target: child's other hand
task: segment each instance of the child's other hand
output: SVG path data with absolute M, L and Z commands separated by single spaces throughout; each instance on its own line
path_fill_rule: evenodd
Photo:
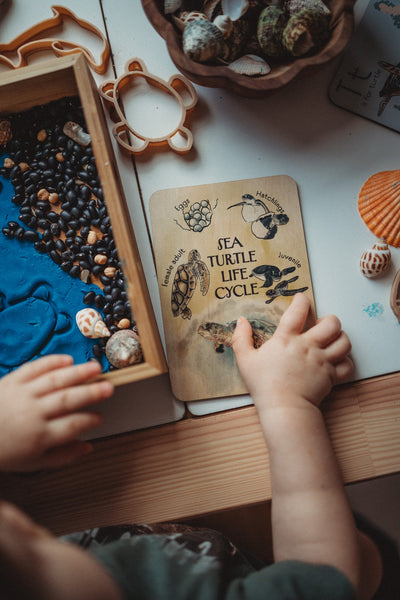
M 30 471 L 69 464 L 92 449 L 90 443 L 75 439 L 82 433 L 101 424 L 103 419 L 100 414 L 90 411 L 78 412 L 112 395 L 114 386 L 108 381 L 88 382 L 101 373 L 101 367 L 95 360 L 85 364 L 73 365 L 72 357 L 65 355 L 50 355 L 26 364 L 0 379 L 0 469 L 10 471 Z
M 342 331 L 339 319 L 332 315 L 324 317 L 307 331 L 302 332 L 310 309 L 310 302 L 304 294 L 296 294 L 290 306 L 283 315 L 273 337 L 258 349 L 254 349 L 250 325 L 246 319 L 239 319 L 233 336 L 232 345 L 241 375 L 256 405 L 263 410 L 277 406 L 298 406 L 304 404 L 304 400 L 317 406 L 330 391 L 332 386 L 347 379 L 352 372 L 353 364 L 348 355 L 351 349 L 351 344 L 346 334 Z

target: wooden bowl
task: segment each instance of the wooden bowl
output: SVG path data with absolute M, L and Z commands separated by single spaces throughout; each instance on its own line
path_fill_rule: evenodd
M 325 47 L 319 52 L 313 55 L 297 59 L 285 64 L 274 66 L 268 74 L 260 77 L 251 77 L 235 73 L 226 66 L 216 66 L 194 62 L 183 53 L 181 43 L 181 33 L 163 12 L 163 0 L 141 0 L 145 14 L 154 28 L 165 40 L 170 57 L 181 73 L 194 83 L 208 87 L 226 88 L 240 95 L 248 97 L 265 97 L 277 91 L 295 79 L 312 73 L 318 70 L 341 53 L 349 42 L 354 29 L 354 20 L 353 7 L 356 0 L 325 0 L 326 5 L 331 9 L 331 36 Z

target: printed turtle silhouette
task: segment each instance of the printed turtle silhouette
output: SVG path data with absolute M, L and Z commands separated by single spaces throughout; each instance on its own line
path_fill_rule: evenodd
M 232 336 L 236 326 L 237 321 L 235 320 L 226 324 L 226 325 L 214 322 L 205 322 L 201 323 L 198 329 L 198 334 L 205 338 L 214 342 L 214 348 L 216 352 L 220 353 L 224 352 L 225 347 L 232 347 Z M 260 347 L 263 343 L 272 337 L 276 329 L 276 325 L 268 321 L 257 319 L 249 319 L 249 322 L 252 328 L 253 334 L 254 347 L 256 348 Z
M 279 281 L 284 276 L 294 271 L 295 267 L 294 266 L 286 268 L 281 270 L 277 267 L 273 265 L 259 265 L 252 270 L 250 277 L 254 276 L 255 277 L 265 282 L 263 284 L 261 287 L 270 287 L 274 281 Z
M 203 296 L 207 294 L 209 286 L 210 274 L 206 265 L 201 259 L 200 253 L 195 248 L 189 252 L 188 258 L 188 262 L 179 266 L 176 271 L 172 285 L 171 298 L 171 307 L 174 317 L 180 316 L 184 319 L 191 319 L 192 314 L 191 310 L 187 306 L 193 295 L 198 279 L 200 282 L 200 290 Z
M 303 288 L 293 289 L 289 290 L 288 287 L 291 282 L 297 281 L 299 277 L 296 276 L 288 280 L 282 281 L 275 286 L 275 288 L 267 290 L 266 293 L 267 296 L 270 296 L 270 299 L 265 301 L 265 303 L 269 304 L 275 299 L 280 296 L 292 296 L 298 293 L 305 292 L 308 288 L 308 286 L 302 287 Z
M 382 88 L 379 93 L 379 95 L 382 99 L 379 105 L 378 116 L 381 115 L 393 96 L 400 96 L 400 62 L 396 66 L 384 61 L 378 61 L 379 66 L 388 71 L 390 74 L 387 78 Z
M 0 363 L 6 368 L 12 369 L 31 359 L 42 352 L 54 334 L 66 331 L 71 325 L 68 315 L 58 312 L 51 301 L 51 290 L 42 282 L 28 293 L 24 293 L 19 299 L 13 299 L 12 303 L 7 303 L 6 296 L 0 292 L 0 329 L 2 333 L 1 356 Z M 18 344 L 18 364 L 15 364 L 15 349 Z M 18 330 L 18 338 L 16 341 L 16 334 L 15 323 L 19 323 Z

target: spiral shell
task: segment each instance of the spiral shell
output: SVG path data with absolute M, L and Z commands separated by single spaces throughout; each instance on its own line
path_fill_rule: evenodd
M 386 271 L 389 266 L 391 258 L 391 252 L 384 238 L 379 242 L 374 244 L 371 249 L 365 251 L 362 255 L 360 261 L 360 267 L 362 274 L 369 278 L 375 277 Z
M 188 23 L 183 32 L 182 42 L 184 54 L 194 61 L 202 63 L 214 60 L 223 55 L 225 48 L 224 38 L 222 33 L 218 27 L 209 21 L 196 20 Z
M 282 37 L 286 24 L 286 15 L 284 11 L 274 6 L 268 6 L 260 13 L 257 25 L 257 38 L 264 56 L 267 58 L 274 58 L 279 59 L 287 56 L 287 52 L 283 45 Z
M 98 338 L 109 337 L 111 335 L 109 330 L 103 321 L 101 314 L 92 308 L 86 308 L 79 311 L 76 315 L 76 322 L 81 333 L 86 337 L 94 339 Z
M 304 9 L 299 12 L 292 15 L 289 19 L 283 32 L 283 43 L 286 49 L 295 57 L 303 56 L 311 51 L 315 52 L 326 43 L 330 35 L 329 28 L 329 16 L 318 11 Z
M 3 119 L 4 120 L 0 120 L 0 146 L 5 145 L 12 139 L 12 133 L 11 124 L 9 120 Z
M 141 362 L 143 359 L 142 349 L 137 335 L 131 330 L 126 329 L 114 333 L 107 342 L 105 350 L 107 358 L 111 364 L 116 368 L 121 368 Z
M 391 171 L 383 171 L 375 174 L 368 178 L 360 190 L 358 201 L 358 207 L 360 215 L 368 227 L 376 237 L 380 238 L 384 237 L 387 243 L 392 246 L 400 247 L 400 170 L 395 170 Z

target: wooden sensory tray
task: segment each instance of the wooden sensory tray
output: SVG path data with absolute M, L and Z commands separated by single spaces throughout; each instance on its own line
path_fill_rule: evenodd
M 21 111 L 68 96 L 79 96 L 82 105 L 88 131 L 90 135 L 93 151 L 107 209 L 113 229 L 113 235 L 125 277 L 128 296 L 141 338 L 144 359 L 142 363 L 106 373 L 102 377 L 108 378 L 116 385 L 142 380 L 167 372 L 167 367 L 136 242 L 105 119 L 97 88 L 83 55 L 77 54 L 72 56 L 58 58 L 5 73 L 0 76 L 0 116 Z

